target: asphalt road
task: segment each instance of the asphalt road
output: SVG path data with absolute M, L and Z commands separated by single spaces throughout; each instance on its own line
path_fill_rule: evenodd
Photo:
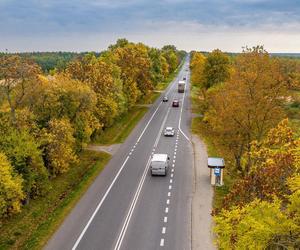
M 176 250 L 191 249 L 191 208 L 193 173 L 193 152 L 189 137 L 190 112 L 189 107 L 189 84 L 187 84 L 185 93 L 177 93 L 177 83 L 185 76 L 189 83 L 189 71 L 187 71 L 189 58 L 188 57 L 182 69 L 166 91 L 170 101 L 165 103 L 161 101 L 164 93 L 156 102 L 142 119 L 105 168 L 78 203 L 55 234 L 46 245 L 45 249 L 92 249 L 115 250 L 119 249 L 138 250 L 169 249 Z M 166 177 L 151 177 L 149 167 L 150 159 L 153 153 L 168 153 L 171 159 L 171 166 Z M 164 137 L 162 132 L 167 125 L 176 128 L 176 133 L 174 137 Z M 170 106 L 174 97 L 180 99 L 180 107 L 176 108 Z

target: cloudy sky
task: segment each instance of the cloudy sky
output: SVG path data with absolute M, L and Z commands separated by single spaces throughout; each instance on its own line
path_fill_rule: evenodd
M 239 52 L 244 45 L 253 46 L 261 43 L 270 52 L 300 52 L 300 0 L 0 0 L 0 51 L 7 50 L 11 52 L 18 51 L 101 51 L 121 37 L 125 37 L 131 41 L 136 42 L 140 41 L 155 47 L 160 47 L 166 44 L 175 44 L 179 49 L 192 50 L 204 50 L 209 51 L 215 48 L 219 48 L 225 51 Z

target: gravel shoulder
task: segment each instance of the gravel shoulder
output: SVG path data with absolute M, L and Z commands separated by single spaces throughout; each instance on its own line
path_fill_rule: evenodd
M 198 136 L 192 134 L 192 141 L 194 149 L 194 190 L 192 204 L 192 250 L 213 250 L 217 249 L 213 242 L 214 239 L 212 229 L 213 231 L 213 222 L 211 214 L 212 208 L 213 196 L 214 192 L 210 182 L 209 170 L 207 166 L 207 154 L 206 145 L 200 140 Z

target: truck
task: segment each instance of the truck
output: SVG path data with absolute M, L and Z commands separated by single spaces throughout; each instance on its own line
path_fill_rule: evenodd
M 179 81 L 178 84 L 178 93 L 184 93 L 185 85 L 185 81 Z

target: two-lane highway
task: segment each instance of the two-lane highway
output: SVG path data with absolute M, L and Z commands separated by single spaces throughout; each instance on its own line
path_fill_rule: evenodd
M 188 84 L 185 93 L 177 93 L 177 82 L 185 77 L 189 83 L 188 64 L 188 57 L 178 75 L 170 85 L 165 94 L 169 96 L 169 102 L 163 103 L 160 98 L 153 106 L 134 130 L 79 202 L 47 245 L 45 249 L 126 249 L 130 250 L 149 249 L 190 249 L 191 244 L 190 240 L 191 214 L 190 208 L 192 191 L 192 149 L 188 137 L 189 118 L 188 103 Z M 168 153 L 172 162 L 167 177 L 151 177 L 149 169 L 150 160 L 153 153 Z M 175 137 L 164 137 L 162 132 L 166 125 L 176 128 Z M 172 101 L 176 96 L 180 101 L 180 108 L 171 107 Z

